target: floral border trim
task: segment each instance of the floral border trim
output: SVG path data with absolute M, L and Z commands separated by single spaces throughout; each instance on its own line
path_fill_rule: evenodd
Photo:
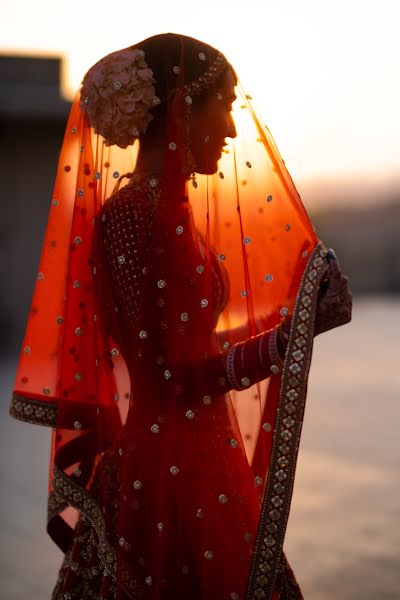
M 62 498 L 55 493 L 51 491 L 48 496 L 47 511 L 47 521 L 49 521 L 53 518 L 57 516 L 62 512 L 69 506 L 67 502 Z
M 80 512 L 83 519 L 87 519 L 91 524 L 98 537 L 98 556 L 103 565 L 105 571 L 115 580 L 117 569 L 117 553 L 115 549 L 109 541 L 107 537 L 106 527 L 103 513 L 99 505 L 89 492 L 70 479 L 56 464 L 54 464 L 53 481 L 54 496 L 56 497 L 60 507 L 67 505 L 71 506 Z M 121 576 L 119 584 L 129 598 L 135 598 L 138 587 L 137 582 L 132 578 L 123 564 L 118 564 L 118 572 Z
M 9 409 L 9 415 L 18 420 L 33 424 L 55 428 L 56 427 L 57 411 L 57 405 L 54 403 L 46 402 L 35 400 L 13 393 Z
M 115 550 L 106 538 L 106 529 L 103 515 L 100 507 L 87 491 L 74 482 L 58 467 L 54 463 L 53 484 L 54 494 L 59 502 L 59 505 L 66 504 L 71 506 L 76 509 L 91 522 L 99 538 L 99 553 L 105 568 L 110 574 L 115 573 L 116 565 L 116 555 Z
M 302 277 L 293 312 L 290 334 L 283 368 L 276 424 L 274 433 L 270 465 L 250 571 L 246 595 L 246 600 L 272 600 L 280 566 L 283 543 L 285 536 L 293 490 L 298 452 L 306 399 L 308 374 L 310 369 L 319 285 L 326 270 L 327 249 L 319 241 L 310 256 Z

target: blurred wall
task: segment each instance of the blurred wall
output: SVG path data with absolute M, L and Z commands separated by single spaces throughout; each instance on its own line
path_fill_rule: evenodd
M 349 277 L 351 290 L 356 293 L 369 294 L 373 293 L 400 294 L 400 191 L 398 198 L 386 203 L 383 197 L 374 205 L 348 207 L 340 209 L 329 209 L 311 215 L 317 234 L 327 247 L 332 247 L 338 256 L 342 269 Z
M 32 295 L 35 277 L 37 271 L 58 158 L 70 105 L 60 97 L 60 59 L 14 57 L 2 56 L 0 60 L 0 173 L 1 179 L 0 258 L 0 351 L 15 353 L 21 343 Z

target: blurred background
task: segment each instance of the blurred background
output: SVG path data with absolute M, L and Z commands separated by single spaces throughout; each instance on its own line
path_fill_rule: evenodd
M 0 596 L 1 600 L 50 599 L 62 555 L 45 534 L 49 431 L 13 421 L 7 414 L 17 360 L 33 290 L 58 157 L 71 99 L 88 67 L 104 55 L 160 32 L 174 31 L 202 39 L 225 52 L 272 133 L 321 240 L 334 248 L 349 279 L 354 296 L 353 322 L 316 338 L 303 435 L 285 550 L 308 600 L 400 600 L 400 452 L 398 431 L 400 420 L 400 45 L 398 30 L 400 7 L 398 0 L 248 0 L 201 0 L 157 0 L 153 2 L 73 0 L 16 0 L 3 4 L 0 28 L 0 171 L 2 184 L 0 230 L 0 349 L 1 355 L 0 458 Z

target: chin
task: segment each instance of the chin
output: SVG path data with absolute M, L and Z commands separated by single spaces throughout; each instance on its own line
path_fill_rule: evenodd
M 202 164 L 198 164 L 195 169 L 196 173 L 204 175 L 212 175 L 218 172 L 218 165 L 220 157 L 220 155 L 213 160 L 214 161 L 209 161 L 207 165 Z

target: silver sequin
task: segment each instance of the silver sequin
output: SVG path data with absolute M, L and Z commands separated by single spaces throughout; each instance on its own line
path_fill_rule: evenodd
M 163 522 L 159 522 L 158 524 L 157 522 L 157 528 L 159 532 L 162 532 L 164 530 L 164 526 Z
M 221 253 L 221 254 L 218 255 L 218 260 L 221 261 L 221 262 L 226 260 L 226 255 Z
M 203 402 L 205 405 L 209 405 L 212 403 L 212 399 L 211 396 L 207 395 L 206 395 L 204 396 L 203 397 Z
M 232 448 L 237 448 L 238 444 L 237 440 L 233 438 L 231 439 L 230 439 L 229 443 Z
M 243 377 L 241 380 L 241 385 L 246 388 L 250 386 L 251 382 L 249 378 L 247 377 Z
M 142 487 L 142 482 L 139 480 L 135 480 L 133 484 L 134 489 L 136 490 L 140 490 Z
M 143 330 L 142 329 L 139 333 L 140 340 L 141 339 L 146 339 L 148 338 L 148 334 L 147 331 Z
M 156 96 L 154 96 L 153 99 L 153 104 L 155 105 L 159 105 L 161 102 L 160 98 Z
M 271 274 L 266 274 L 264 278 L 266 280 L 264 281 L 271 282 L 273 279 L 273 275 Z
M 193 101 L 191 97 L 192 96 L 186 96 L 185 99 L 186 104 L 191 105 Z
M 153 577 L 149 576 L 145 578 L 145 581 L 146 585 L 151 586 L 153 582 L 152 578 Z
M 97 181 L 98 180 L 101 178 L 101 173 L 99 172 L 95 172 L 94 177 Z
M 246 236 L 246 237 L 243 238 L 243 243 L 247 245 L 247 244 L 251 243 L 252 239 L 252 238 Z
M 122 265 L 123 264 L 126 262 L 126 258 L 125 255 L 120 255 L 116 258 L 118 259 L 118 263 Z
M 178 66 L 174 66 L 173 69 L 174 74 L 176 74 L 176 75 L 180 73 L 180 67 Z
M 151 187 L 154 188 L 158 185 L 158 180 L 155 178 L 151 178 L 149 182 Z
M 200 52 L 198 55 L 199 59 L 203 61 L 207 60 L 206 59 L 206 56 L 204 52 Z
M 289 312 L 288 308 L 284 306 L 280 309 L 280 315 L 282 316 L 286 316 Z
M 182 314 L 181 312 L 181 321 L 186 322 L 189 320 L 189 316 L 187 312 L 183 312 Z
M 78 336 L 82 335 L 83 331 L 81 327 L 77 327 L 75 330 L 75 334 Z
M 112 348 L 111 353 L 112 356 L 115 357 L 119 356 L 119 351 L 116 347 Z
M 204 552 L 204 557 L 208 560 L 212 560 L 214 556 L 213 552 L 210 550 L 208 550 Z
M 229 348 L 230 344 L 228 341 L 225 341 L 223 344 L 223 349 L 226 350 Z
M 180 235 L 183 233 L 183 226 L 180 225 L 176 227 L 176 232 L 179 236 Z
M 76 372 L 74 377 L 76 381 L 81 381 L 82 379 L 82 374 L 80 372 Z
M 170 467 L 170 473 L 173 475 L 177 475 L 179 472 L 179 468 L 176 466 L 174 465 Z
M 113 87 L 115 91 L 119 91 L 121 89 L 122 85 L 120 81 L 116 81 L 113 86 Z
M 280 371 L 279 367 L 276 365 L 272 364 L 270 368 L 271 373 L 276 374 L 278 374 Z
M 84 195 L 84 189 L 80 188 L 77 191 L 77 196 L 79 197 L 83 197 Z
M 31 350 L 32 349 L 28 346 L 25 346 L 24 349 L 24 353 L 26 354 L 30 354 Z
M 259 487 L 263 484 L 263 480 L 262 477 L 258 476 L 257 475 L 254 479 L 255 485 Z
M 166 281 L 163 279 L 159 279 L 161 280 L 158 280 L 157 284 L 160 289 L 165 288 L 166 286 Z
M 195 413 L 191 410 L 187 410 L 185 414 L 186 418 L 189 420 L 193 420 L 195 416 Z
M 117 179 L 118 177 L 119 179 L 120 173 L 118 171 L 114 171 L 113 174 L 113 178 Z
M 175 151 L 177 147 L 176 143 L 174 142 L 170 142 L 169 145 L 169 149 L 173 151 Z
M 170 379 L 172 375 L 170 370 L 165 370 L 164 373 L 164 378 L 168 380 Z
M 158 433 L 160 428 L 159 429 L 159 425 L 155 424 L 153 424 L 150 429 L 151 429 L 152 433 Z
M 196 267 L 196 271 L 200 274 L 204 272 L 204 267 L 203 265 L 199 265 Z
M 245 290 L 241 290 L 241 296 L 243 297 L 247 297 L 247 291 Z
M 264 431 L 269 432 L 270 432 L 272 428 L 270 423 L 266 422 L 262 425 Z
M 228 498 L 227 497 L 225 494 L 220 494 L 218 498 L 219 502 L 222 504 L 226 504 L 228 502 Z
M 82 424 L 78 421 L 75 421 L 74 424 L 74 429 L 76 430 L 80 430 L 82 428 Z
M 206 299 L 202 299 L 200 303 L 200 305 L 203 309 L 204 308 L 208 306 L 208 300 Z
M 76 477 L 80 477 L 82 473 L 81 469 L 78 467 L 76 467 L 73 471 L 74 476 Z

